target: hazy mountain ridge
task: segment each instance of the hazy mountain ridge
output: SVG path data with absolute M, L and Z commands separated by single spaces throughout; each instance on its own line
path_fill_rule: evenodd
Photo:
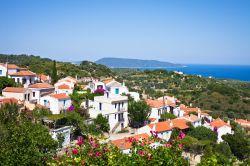
M 184 66 L 180 64 L 176 64 L 168 62 L 164 62 L 156 60 L 144 60 L 138 59 L 120 58 L 114 58 L 109 57 L 105 58 L 102 58 L 96 61 L 95 62 L 95 63 L 105 65 L 112 68 L 158 68 L 175 67 L 182 67 Z

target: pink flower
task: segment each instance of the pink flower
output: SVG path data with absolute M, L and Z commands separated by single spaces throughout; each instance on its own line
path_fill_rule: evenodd
M 78 149 L 74 148 L 72 151 L 73 154 L 78 154 L 79 150 L 78 152 Z
M 95 157 L 96 156 L 99 157 L 97 156 L 102 156 L 102 153 L 98 151 L 98 152 L 95 153 Z
M 140 156 L 144 156 L 145 152 L 142 150 L 140 150 L 139 153 Z
M 171 148 L 172 146 L 172 145 L 168 143 L 164 145 L 166 146 L 164 147 Z
M 81 146 L 84 142 L 83 141 L 83 137 L 81 136 L 80 135 L 77 139 L 77 145 Z
M 181 150 L 183 148 L 183 144 L 179 144 L 178 146 Z
M 185 136 L 185 132 L 184 134 L 181 130 L 178 137 L 178 139 L 182 139 L 185 138 L 186 134 Z
M 84 165 L 85 163 L 85 161 L 83 160 L 81 160 L 81 165 Z
M 153 134 L 153 132 L 154 131 L 150 130 L 150 133 Z

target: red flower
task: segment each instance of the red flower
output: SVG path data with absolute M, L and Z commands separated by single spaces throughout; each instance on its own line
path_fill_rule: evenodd
M 139 153 L 140 156 L 144 156 L 145 152 L 142 150 L 140 150 Z
M 81 146 L 83 143 L 83 141 L 79 141 L 78 140 L 77 145 Z
M 102 153 L 98 151 L 98 152 L 95 153 L 95 155 L 96 157 L 101 156 L 102 156 Z
M 72 151 L 73 154 L 78 154 L 79 150 L 78 152 L 78 149 L 74 148 Z
M 83 160 L 81 160 L 81 165 L 84 165 L 85 163 L 85 161 Z
M 172 146 L 172 145 L 168 143 L 164 145 L 166 146 L 164 147 L 171 148 Z
M 183 148 L 183 144 L 180 144 L 178 145 L 181 150 Z

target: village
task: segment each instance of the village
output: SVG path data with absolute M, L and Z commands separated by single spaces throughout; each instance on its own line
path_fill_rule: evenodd
M 42 108 L 50 110 L 53 116 L 63 114 L 69 111 L 75 111 L 71 97 L 74 92 L 80 94 L 89 93 L 93 94 L 98 93 L 98 95 L 94 95 L 93 99 L 85 100 L 80 103 L 81 108 L 86 109 L 89 117 L 86 121 L 90 124 L 100 114 L 107 119 L 109 129 L 105 134 L 102 142 L 110 143 L 118 147 L 124 153 L 129 153 L 132 143 L 128 141 L 128 138 L 133 138 L 138 140 L 143 139 L 148 139 L 156 132 L 159 138 L 168 141 L 171 137 L 173 130 L 177 129 L 184 132 L 191 127 L 195 128 L 201 126 L 205 127 L 216 133 L 217 137 L 217 143 L 223 142 L 222 136 L 228 134 L 234 134 L 229 120 L 225 122 L 221 118 L 213 119 L 209 113 L 201 108 L 193 107 L 182 104 L 182 102 L 173 96 L 164 96 L 157 98 L 150 98 L 146 95 L 140 94 L 137 92 L 130 92 L 126 86 L 125 82 L 119 82 L 112 78 L 99 79 L 90 77 L 86 78 L 80 78 L 68 76 L 60 79 L 52 86 L 50 76 L 43 74 L 37 74 L 25 68 L 20 67 L 14 64 L 6 64 L 2 63 L 0 66 L 0 77 L 12 78 L 20 87 L 5 87 L 2 91 L 2 96 L 0 96 L 0 106 L 13 103 L 20 106 L 20 111 L 31 111 L 37 108 Z M 130 125 L 129 105 L 131 101 L 135 102 L 144 101 L 150 109 L 147 120 L 141 125 Z M 67 125 L 56 128 L 47 125 L 52 136 L 56 141 L 59 134 L 63 134 L 63 141 L 61 150 L 71 146 L 75 141 L 71 136 L 73 126 Z M 244 128 L 250 128 L 250 122 L 244 119 L 235 119 L 233 120 Z M 51 122 L 49 119 L 44 119 L 45 125 Z M 165 114 L 173 115 L 173 118 L 164 117 Z M 161 146 L 155 142 L 150 142 L 151 145 Z

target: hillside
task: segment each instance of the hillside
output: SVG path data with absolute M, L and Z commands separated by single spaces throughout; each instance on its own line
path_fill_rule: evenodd
M 126 84 L 130 90 L 135 91 L 146 94 L 150 97 L 157 98 L 166 95 L 174 96 L 181 100 L 183 104 L 190 105 L 191 103 L 193 107 L 199 107 L 204 110 L 208 110 L 216 117 L 221 116 L 219 117 L 227 116 L 231 118 L 250 118 L 250 83 L 246 82 L 234 81 L 229 80 L 225 81 L 216 79 L 202 78 L 196 76 L 175 74 L 174 72 L 170 72 L 163 70 L 146 71 L 141 70 L 117 69 L 116 68 L 115 73 L 119 76 L 120 80 L 125 80 Z
M 181 67 L 182 65 L 170 63 L 168 62 L 163 62 L 155 60 L 144 60 L 136 59 L 118 58 L 103 58 L 96 61 L 95 62 L 95 63 L 105 65 L 112 68 L 158 68 L 175 67 Z
M 85 76 L 100 77 L 102 76 L 107 77 L 112 76 L 112 72 L 110 69 L 103 65 L 93 63 L 93 62 L 84 61 L 78 65 L 73 64 L 68 62 L 57 62 L 57 68 L 59 76 L 60 77 L 69 76 L 67 75 L 75 77 L 76 75 L 79 77 L 87 77 Z M 50 75 L 51 73 L 51 69 L 54 61 L 48 58 L 41 58 L 40 56 L 28 55 L 12 55 L 0 54 L 0 63 L 5 63 L 7 60 L 9 63 L 13 63 L 18 65 L 21 67 L 25 67 L 32 71 L 36 73 L 42 73 Z

